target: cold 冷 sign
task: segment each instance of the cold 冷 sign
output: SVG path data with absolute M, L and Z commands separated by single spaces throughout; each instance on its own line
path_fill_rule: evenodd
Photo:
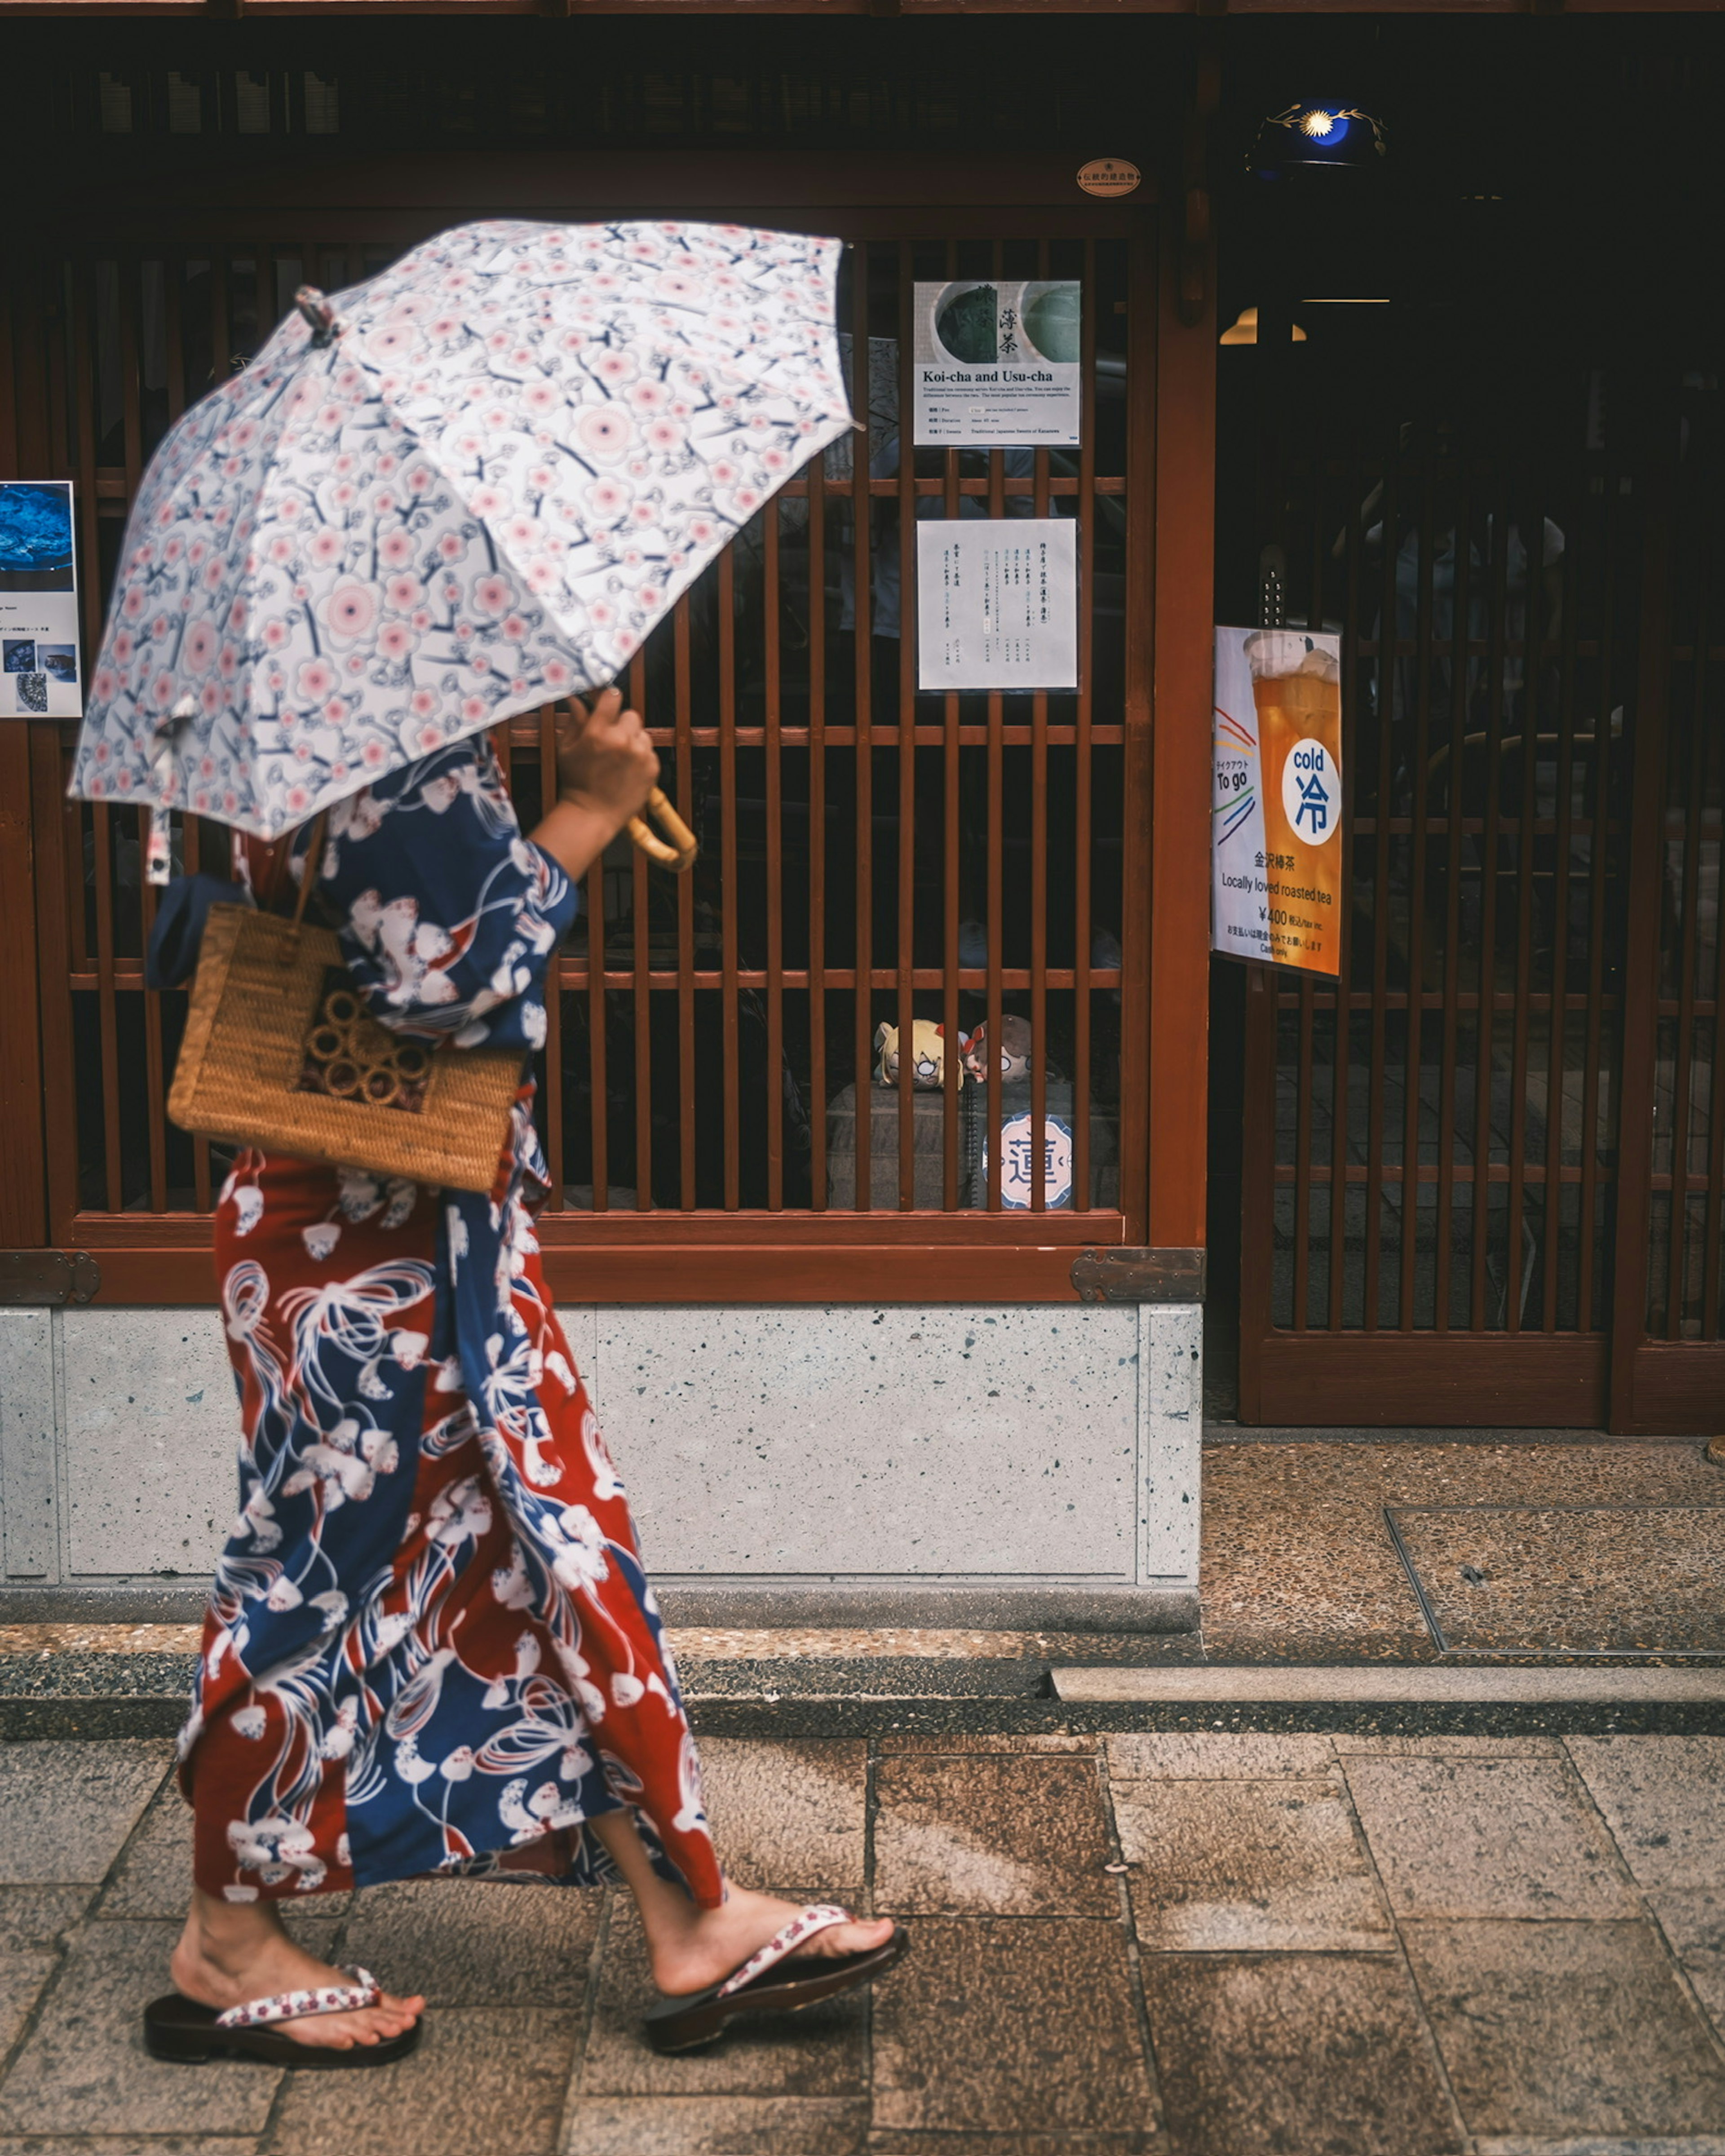
M 1340 639 L 1333 634 L 1221 627 L 1216 629 L 1212 798 L 1213 949 L 1332 976 L 1338 972 L 1343 853 L 1338 839 L 1343 818 Z

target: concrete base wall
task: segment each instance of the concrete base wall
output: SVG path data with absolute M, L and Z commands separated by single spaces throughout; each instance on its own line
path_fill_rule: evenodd
M 1201 1366 L 1200 1310 L 1181 1306 L 570 1309 L 561 1315 L 625 1479 L 649 1567 L 673 1622 L 715 1625 L 844 1623 L 1185 1630 L 1197 1622 Z M 0 1309 L 0 1617 L 195 1609 L 235 1504 L 234 1391 L 217 1315 L 206 1310 Z

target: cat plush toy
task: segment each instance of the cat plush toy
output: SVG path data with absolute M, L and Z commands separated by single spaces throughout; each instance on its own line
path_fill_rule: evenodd
M 911 1063 L 913 1088 L 934 1091 L 943 1086 L 946 1052 L 943 1028 L 932 1021 L 919 1019 L 913 1021 Z M 875 1077 L 878 1083 L 896 1086 L 900 1082 L 900 1034 L 897 1028 L 883 1022 L 877 1027 L 874 1043 L 877 1056 Z
M 1031 1071 L 1033 1039 L 1029 1021 L 1019 1015 L 1008 1013 L 1002 1019 L 1000 1045 L 997 1057 L 990 1058 L 986 1021 L 979 1024 L 965 1044 L 963 1059 L 967 1070 L 976 1081 L 987 1084 L 993 1075 L 991 1060 L 1004 1083 L 1015 1083 L 1027 1080 Z

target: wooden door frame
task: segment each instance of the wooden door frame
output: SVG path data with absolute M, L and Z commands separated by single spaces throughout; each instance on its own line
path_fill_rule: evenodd
M 1129 454 L 1128 625 L 1127 782 L 1148 804 L 1150 828 L 1130 844 L 1122 930 L 1125 978 L 1122 1081 L 1150 1104 L 1139 1142 L 1122 1149 L 1122 1207 L 1153 1248 L 1194 1253 L 1204 1245 L 1208 930 L 1208 773 L 1214 417 L 1214 278 L 1196 319 L 1183 319 L 1173 232 L 1150 181 L 1129 201 L 1098 201 L 1082 193 L 1067 160 L 737 154 L 588 156 L 540 152 L 375 157 L 253 171 L 212 210 L 210 176 L 154 191 L 150 203 L 71 201 L 44 236 L 49 245 L 151 247 L 199 241 L 411 240 L 473 214 L 588 217 L 617 212 L 713 213 L 819 230 L 839 207 L 857 237 L 997 228 L 1003 207 L 1025 236 L 1083 232 L 1131 242 L 1130 326 L 1135 353 Z M 947 1301 L 966 1269 L 983 1300 L 1070 1301 L 1081 1243 L 1059 1241 L 1058 1219 L 860 1215 L 838 1230 L 833 1215 L 742 1221 L 634 1219 L 583 1219 L 579 1243 L 547 1251 L 554 1289 L 609 1302 Z M 33 1127 L 52 1202 L 21 1245 L 48 1237 L 91 1249 L 103 1269 L 102 1301 L 159 1303 L 210 1300 L 207 1220 L 78 1215 L 69 1126 L 57 1147 L 44 1130 L 39 1087 L 69 1083 L 73 1046 L 64 996 L 30 993 L 42 1035 L 26 1052 L 39 1074 Z M 28 728 L 33 831 L 22 872 L 50 891 L 67 890 L 57 730 Z M 28 952 L 44 991 L 66 972 L 64 906 L 43 908 Z M 19 836 L 0 826 L 8 874 L 18 874 Z

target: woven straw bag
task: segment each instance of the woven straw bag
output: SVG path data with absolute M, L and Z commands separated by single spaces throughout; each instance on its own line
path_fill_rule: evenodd
M 488 1193 L 495 1184 L 525 1062 L 519 1050 L 451 1050 L 395 1035 L 372 1018 L 343 963 L 336 934 L 303 920 L 323 837 L 321 823 L 314 834 L 295 913 L 291 920 L 237 905 L 213 906 L 208 917 L 168 1107 L 174 1121 L 188 1132 L 430 1185 Z

